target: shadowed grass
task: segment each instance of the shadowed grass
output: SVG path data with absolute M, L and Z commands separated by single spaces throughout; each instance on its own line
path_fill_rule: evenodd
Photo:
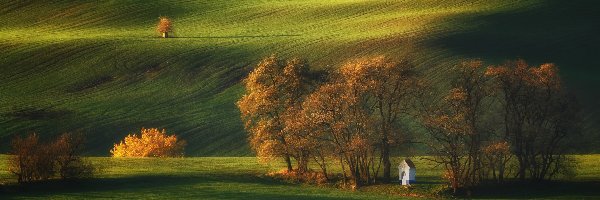
M 73 182 L 52 181 L 24 186 L 14 186 L 15 179 L 8 173 L 6 163 L 7 156 L 0 156 L 0 194 L 0 198 L 23 198 L 58 199 L 123 198 L 146 199 L 150 198 L 187 199 L 304 199 L 389 199 L 413 197 L 433 198 L 448 195 L 442 192 L 445 185 L 440 178 L 441 169 L 418 157 L 412 159 L 417 167 L 417 183 L 411 188 L 402 187 L 397 181 L 387 184 L 378 184 L 362 187 L 357 191 L 339 189 L 332 185 L 316 186 L 283 182 L 264 175 L 269 172 L 285 168 L 284 163 L 275 162 L 267 165 L 258 163 L 256 158 L 248 157 L 214 157 L 192 158 L 120 158 L 94 157 L 88 158 L 101 169 L 98 178 Z M 562 198 L 566 199 L 579 198 L 599 198 L 600 192 L 596 189 L 600 182 L 600 165 L 597 161 L 600 155 L 576 155 L 576 160 L 580 163 L 577 177 L 562 178 L 557 181 L 542 184 L 526 183 L 516 183 L 503 186 L 483 186 L 475 190 L 473 194 L 475 198 Z M 341 171 L 335 164 L 329 170 L 336 173 Z M 397 170 L 393 170 L 393 176 L 397 178 Z M 394 163 L 398 163 L 401 158 L 394 158 Z

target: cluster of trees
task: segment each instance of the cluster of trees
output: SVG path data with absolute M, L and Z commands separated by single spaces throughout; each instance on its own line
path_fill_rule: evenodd
M 433 141 L 430 146 L 436 156 L 435 161 L 445 165 L 446 177 L 454 189 L 472 187 L 484 180 L 504 181 L 512 156 L 516 157 L 516 170 L 512 174 L 522 180 L 528 179 L 538 181 L 549 179 L 568 170 L 570 162 L 563 154 L 564 140 L 570 133 L 578 133 L 578 109 L 573 97 L 566 92 L 558 74 L 558 68 L 550 62 L 539 66 L 530 66 L 524 60 L 508 61 L 502 65 L 485 67 L 481 61 L 469 61 L 457 66 L 457 75 L 452 88 L 444 98 L 425 107 L 428 111 L 423 120 Z
M 123 139 L 120 143 L 115 144 L 112 150 L 110 151 L 113 157 L 182 157 L 184 154 L 184 150 L 186 143 L 184 140 L 178 140 L 177 135 L 168 135 L 164 129 L 160 131 L 156 128 L 150 128 L 148 129 L 142 128 L 139 135 L 137 134 L 130 134 Z
M 307 64 L 297 59 L 285 61 L 272 56 L 261 61 L 245 80 L 246 94 L 237 102 L 244 124 L 250 135 L 250 144 L 260 158 L 269 159 L 283 156 L 289 171 L 293 170 L 292 157 L 296 162 L 296 169 L 300 172 L 308 171 L 308 164 L 311 159 L 318 164 L 326 178 L 329 158 L 336 158 L 343 170 L 344 180 L 349 179 L 356 185 L 374 183 L 381 167 L 383 169 L 383 182 L 389 181 L 391 177 L 390 147 L 399 144 L 403 139 L 403 134 L 397 127 L 400 118 L 410 114 L 410 108 L 421 92 L 422 81 L 418 77 L 413 66 L 407 61 L 393 62 L 383 57 L 355 60 L 347 63 L 334 72 L 329 73 L 325 81 L 311 79 Z
M 91 177 L 95 170 L 92 164 L 84 160 L 80 156 L 84 141 L 82 136 L 68 133 L 59 136 L 55 141 L 48 143 L 41 143 L 38 134 L 31 134 L 24 138 L 18 137 L 13 140 L 12 145 L 12 156 L 8 161 L 9 171 L 16 175 L 19 183 L 23 183 L 46 180 L 57 176 L 64 180 L 68 179 L 85 178 Z
M 393 147 L 406 142 L 408 137 L 401 127 L 408 126 L 402 119 L 411 119 L 419 121 L 427 139 L 422 141 L 431 147 L 434 161 L 442 164 L 446 170 L 445 176 L 454 189 L 472 187 L 487 179 L 502 182 L 508 174 L 508 165 L 515 155 L 519 167 L 513 175 L 522 179 L 542 180 L 551 178 L 564 170 L 565 158 L 562 154 L 561 143 L 568 133 L 576 132 L 576 110 L 573 102 L 562 86 L 556 67 L 552 64 L 544 64 L 538 67 L 530 66 L 521 60 L 509 62 L 503 65 L 486 67 L 479 61 L 465 62 L 456 67 L 456 77 L 446 95 L 433 94 L 430 86 L 409 61 L 396 61 L 383 57 L 353 60 L 328 73 L 326 78 L 314 78 L 306 63 L 298 59 L 284 60 L 271 56 L 261 61 L 244 81 L 246 92 L 237 103 L 252 148 L 260 159 L 283 158 L 287 164 L 287 171 L 309 172 L 308 163 L 314 160 L 327 179 L 327 167 L 335 163 L 341 166 L 344 181 L 348 178 L 354 185 L 369 184 L 378 180 L 380 169 L 384 169 L 380 180 L 387 183 L 391 177 L 390 153 Z

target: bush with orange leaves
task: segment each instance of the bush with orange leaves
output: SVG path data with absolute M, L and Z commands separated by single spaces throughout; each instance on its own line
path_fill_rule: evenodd
M 184 153 L 184 149 L 186 142 L 182 140 L 178 140 L 176 135 L 167 135 L 165 130 L 160 131 L 156 128 L 148 128 L 150 129 L 141 128 L 141 135 L 135 134 L 131 134 L 124 138 L 124 140 L 119 143 L 114 145 L 114 148 L 110 151 L 113 157 L 183 157 Z
M 509 143 L 511 152 L 517 159 L 517 176 L 522 182 L 526 179 L 537 181 L 549 180 L 563 173 L 565 169 L 571 169 L 564 164 L 570 163 L 565 155 L 570 146 L 566 145 L 565 140 L 577 133 L 582 131 L 580 124 L 582 118 L 576 98 L 568 91 L 561 79 L 558 67 L 550 62 L 537 66 L 528 64 L 525 60 L 516 60 L 494 67 L 489 67 L 484 74 L 493 79 L 495 92 L 501 103 L 504 129 L 503 139 Z

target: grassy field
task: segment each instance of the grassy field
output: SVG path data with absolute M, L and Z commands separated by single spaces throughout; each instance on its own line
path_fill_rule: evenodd
M 261 1 L 257 0 L 233 1 L 225 0 L 203 1 L 168 0 L 83 2 L 54 0 L 50 1 L 0 1 L 0 145 L 0 151 L 5 152 L 13 135 L 38 132 L 47 138 L 68 131 L 87 133 L 89 155 L 107 155 L 112 144 L 126 135 L 143 127 L 160 127 L 179 135 L 188 141 L 187 156 L 237 156 L 250 155 L 237 110 L 234 105 L 242 91 L 240 80 L 259 59 L 274 53 L 284 56 L 297 56 L 307 59 L 314 68 L 331 68 L 350 58 L 380 54 L 396 57 L 410 56 L 425 74 L 440 87 L 449 83 L 447 68 L 460 59 L 479 57 L 492 64 L 508 59 L 523 58 L 535 63 L 556 62 L 561 68 L 561 74 L 585 107 L 585 138 L 573 144 L 588 151 L 598 151 L 590 141 L 600 142 L 598 91 L 600 73 L 597 47 L 600 43 L 599 6 L 593 1 L 572 2 L 564 1 L 459 1 L 389 1 L 351 0 Z M 174 19 L 176 30 L 174 39 L 158 39 L 153 27 L 161 14 Z
M 431 198 L 440 196 L 431 194 L 443 187 L 440 177 L 441 170 L 428 162 L 417 158 L 413 159 L 417 167 L 417 182 L 411 190 L 406 189 L 395 182 L 391 184 L 364 187 L 356 191 L 340 189 L 332 185 L 324 186 L 301 185 L 274 180 L 264 174 L 284 168 L 283 164 L 258 164 L 256 158 L 248 157 L 210 157 L 165 159 L 149 158 L 123 158 L 91 157 L 91 161 L 102 168 L 102 172 L 94 180 L 84 180 L 73 183 L 52 182 L 22 187 L 11 186 L 15 181 L 6 170 L 6 156 L 0 156 L 0 180 L 3 184 L 0 188 L 0 198 L 29 198 L 52 199 L 91 198 L 184 199 L 344 199 L 386 199 L 409 198 L 416 196 Z M 581 155 L 575 157 L 581 165 L 578 169 L 578 176 L 567 178 L 551 183 L 540 185 L 533 184 L 511 185 L 501 188 L 495 187 L 478 189 L 474 198 L 562 198 L 566 199 L 581 198 L 600 198 L 600 163 L 596 161 L 600 159 L 600 155 Z

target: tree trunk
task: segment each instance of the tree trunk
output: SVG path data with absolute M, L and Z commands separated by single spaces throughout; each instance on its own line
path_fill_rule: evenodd
M 289 173 L 290 172 L 293 170 L 290 156 L 286 154 L 284 157 L 285 161 L 287 165 L 287 169 Z
M 518 170 L 519 178 L 522 182 L 523 181 L 525 180 L 525 176 L 527 165 L 526 167 L 525 160 L 522 155 L 517 155 L 519 163 L 519 172 Z
M 302 173 L 307 172 L 308 172 L 308 159 L 309 159 L 307 155 L 309 153 L 300 153 L 300 157 L 299 155 L 296 159 L 296 157 L 294 157 L 297 161 L 297 168 L 298 172 Z
M 168 37 L 168 32 L 163 32 L 162 35 L 163 38 L 168 38 L 169 36 Z
M 499 183 L 503 183 L 504 179 L 504 165 L 502 164 L 499 169 L 498 180 Z
M 386 136 L 382 142 L 382 160 L 384 169 L 383 170 L 383 182 L 385 183 L 389 183 L 391 178 L 391 170 L 390 151 L 390 146 Z

